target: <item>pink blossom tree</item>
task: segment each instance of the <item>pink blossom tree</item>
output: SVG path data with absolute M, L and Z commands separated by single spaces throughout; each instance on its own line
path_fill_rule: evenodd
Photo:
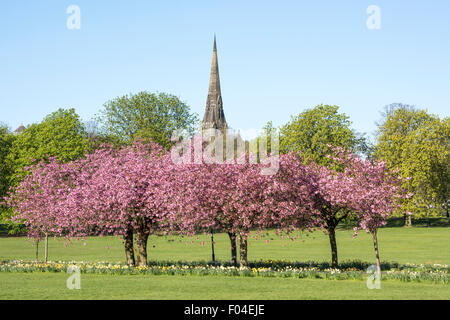
M 251 229 L 262 230 L 269 228 L 276 228 L 281 231 L 290 232 L 297 229 L 306 230 L 311 230 L 315 227 L 318 220 L 311 198 L 315 190 L 311 180 L 311 175 L 295 154 L 280 155 L 279 162 L 279 169 L 275 175 L 261 175 L 261 169 L 264 165 L 255 165 L 246 167 L 241 173 L 236 184 L 234 201 L 230 203 L 239 218 L 236 221 L 240 236 L 241 265 L 247 265 L 247 237 Z
M 370 232 L 374 239 L 377 266 L 380 267 L 378 244 L 376 234 L 377 228 L 385 224 L 387 219 L 395 208 L 398 208 L 398 200 L 407 196 L 401 188 L 401 180 L 390 173 L 384 163 L 373 162 L 368 159 L 363 159 L 341 148 L 334 148 L 335 154 L 333 160 L 339 170 L 313 164 L 309 165 L 312 171 L 315 172 L 318 190 L 314 199 L 316 203 L 316 208 L 320 213 L 321 222 L 319 224 L 329 235 L 332 254 L 332 266 L 338 268 L 337 247 L 335 233 L 335 229 L 339 222 L 351 215 L 356 220 L 358 225 L 355 229 L 355 237 L 357 230 L 361 228 Z
M 25 168 L 29 173 L 9 195 L 6 199 L 7 205 L 13 209 L 17 214 L 11 218 L 15 221 L 27 225 L 28 236 L 38 241 L 45 237 L 45 245 L 44 262 L 47 263 L 48 257 L 48 237 L 53 235 L 55 237 L 63 235 L 66 231 L 64 227 L 67 222 L 63 213 L 65 208 L 62 204 L 68 195 L 75 187 L 74 183 L 77 172 L 76 166 L 71 163 L 63 164 L 52 156 L 47 162 L 42 161 L 34 165 Z
M 168 196 L 166 175 L 170 166 L 165 163 L 168 159 L 163 149 L 155 143 L 144 144 L 136 141 L 132 146 L 116 149 L 106 146 L 80 160 L 62 164 L 52 157 L 48 163 L 42 163 L 29 168 L 31 172 L 8 198 L 8 205 L 16 210 L 15 220 L 22 221 L 28 226 L 29 236 L 38 239 L 43 235 L 48 239 L 48 235 L 63 236 L 68 238 L 109 234 L 121 235 L 124 239 L 127 263 L 134 266 L 133 234 L 137 235 L 139 252 L 138 263 L 143 266 L 147 264 L 147 245 L 149 234 L 159 231 L 159 222 L 164 220 L 167 213 L 165 202 Z M 47 248 L 45 258 L 47 261 Z
M 295 229 L 312 230 L 317 227 L 323 229 L 329 238 L 331 250 L 331 263 L 334 268 L 338 268 L 338 256 L 336 236 L 336 228 L 340 222 L 348 217 L 356 219 L 359 228 L 370 230 L 374 237 L 374 242 L 376 249 L 377 262 L 379 265 L 379 257 L 376 238 L 376 228 L 385 223 L 387 218 L 396 206 L 397 200 L 402 197 L 398 179 L 391 176 L 383 163 L 374 163 L 347 152 L 340 148 L 334 148 L 335 156 L 331 158 L 335 166 L 331 167 L 319 165 L 312 162 L 306 163 L 300 154 L 291 153 L 280 157 L 280 169 L 277 175 L 273 177 L 273 186 L 279 187 L 279 192 L 267 192 L 266 201 L 270 201 L 274 212 L 272 219 L 275 225 L 281 225 L 286 230 L 291 231 Z
M 316 192 L 312 194 L 311 199 L 314 203 L 313 207 L 318 216 L 316 226 L 324 230 L 329 238 L 331 253 L 331 263 L 333 268 L 338 268 L 338 256 L 336 236 L 336 228 L 340 222 L 348 217 L 351 213 L 351 199 L 354 186 L 353 182 L 346 173 L 333 170 L 328 167 L 310 163 L 308 167 L 313 177 L 311 180 L 314 185 Z
M 192 235 L 202 232 L 206 233 L 215 232 L 225 232 L 229 235 L 231 243 L 231 260 L 235 266 L 237 262 L 236 253 L 236 231 L 234 227 L 235 214 L 226 209 L 226 205 L 231 201 L 234 187 L 235 188 L 237 179 L 236 175 L 235 166 L 227 164 L 202 163 L 200 164 L 181 164 L 175 165 L 176 176 L 173 181 L 173 187 L 172 191 L 175 201 L 170 202 L 171 220 L 170 224 L 172 231 L 177 231 L 188 235 Z
M 337 156 L 334 158 L 344 165 L 345 169 L 344 173 L 350 181 L 351 189 L 347 195 L 348 201 L 348 207 L 354 214 L 358 225 L 354 228 L 356 236 L 359 229 L 364 229 L 372 235 L 376 260 L 377 270 L 381 276 L 381 269 L 377 233 L 378 228 L 386 224 L 388 219 L 394 211 L 401 207 L 401 201 L 412 196 L 401 186 L 404 182 L 402 177 L 393 172 L 388 169 L 385 162 L 377 162 L 367 159 L 363 159 L 341 149 L 337 149 Z
M 151 233 L 159 231 L 159 222 L 165 217 L 164 201 L 166 195 L 162 187 L 165 183 L 164 150 L 158 145 L 151 142 L 147 144 L 136 142 L 132 146 L 116 149 L 109 147 L 103 148 L 88 156 L 81 165 L 82 171 L 78 176 L 79 182 L 65 202 L 66 209 L 73 216 L 72 236 L 86 234 L 86 232 L 94 232 L 98 234 L 112 234 L 124 236 L 125 250 L 128 264 L 134 265 L 135 261 L 133 247 L 133 234 L 137 234 L 138 256 L 138 265 L 147 266 L 147 246 L 148 238 Z
M 245 153 L 241 154 L 235 153 L 233 158 L 228 160 L 224 163 L 217 161 L 217 157 L 204 150 L 204 145 L 201 137 L 194 137 L 192 148 L 196 143 L 201 149 L 200 157 L 194 159 L 195 154 L 191 148 L 191 153 L 186 162 L 175 164 L 173 170 L 175 174 L 172 180 L 173 201 L 170 201 L 172 217 L 171 229 L 186 234 L 191 235 L 201 232 L 207 233 L 224 232 L 229 235 L 231 247 L 231 260 L 233 265 L 237 266 L 237 237 L 240 236 L 241 252 L 241 265 L 247 265 L 247 237 L 250 229 L 268 227 L 271 222 L 261 216 L 269 211 L 263 198 L 268 179 L 260 174 L 260 165 L 251 163 Z

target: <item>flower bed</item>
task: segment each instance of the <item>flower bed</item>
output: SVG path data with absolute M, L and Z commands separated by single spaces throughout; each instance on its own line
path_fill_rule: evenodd
M 368 276 L 366 269 L 370 264 L 357 261 L 342 263 L 339 269 L 331 269 L 327 263 L 274 261 L 274 260 L 254 262 L 249 263 L 249 267 L 233 267 L 227 262 L 223 263 L 193 262 L 149 262 L 148 267 L 131 267 L 122 263 L 94 262 L 50 262 L 46 264 L 39 262 L 11 260 L 7 261 L 0 261 L 0 272 L 20 272 L 24 273 L 35 272 L 66 272 L 69 266 L 78 266 L 81 273 L 90 274 L 133 275 L 172 275 L 195 276 L 226 276 L 259 277 L 304 278 L 339 280 L 365 280 Z M 408 282 L 428 282 L 450 284 L 450 265 L 417 265 L 409 264 L 401 265 L 394 263 L 383 263 L 382 280 L 398 280 Z

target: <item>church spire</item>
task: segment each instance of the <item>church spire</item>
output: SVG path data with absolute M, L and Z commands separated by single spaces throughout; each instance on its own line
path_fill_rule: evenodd
M 202 128 L 207 129 L 213 128 L 223 130 L 228 128 L 224 115 L 223 106 L 220 85 L 218 62 L 217 53 L 216 38 L 214 35 L 214 42 L 212 62 L 211 69 L 209 87 L 208 95 L 206 105 L 206 109 L 203 121 Z

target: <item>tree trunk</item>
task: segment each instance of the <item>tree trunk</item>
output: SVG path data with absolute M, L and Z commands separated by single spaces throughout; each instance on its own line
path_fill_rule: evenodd
M 448 218 L 450 218 L 450 213 L 448 211 L 448 201 L 449 200 L 445 201 L 445 209 L 447 217 Z
M 138 265 L 142 267 L 146 267 L 147 265 L 147 245 L 149 234 L 147 233 L 141 233 L 139 234 L 138 235 Z
M 123 237 L 124 237 L 124 241 L 126 258 L 126 262 L 128 266 L 135 266 L 134 243 L 133 245 L 133 232 L 132 230 L 128 230 Z
M 330 243 L 332 256 L 332 265 L 331 263 L 332 268 L 338 268 L 338 259 L 337 246 L 335 232 L 335 226 L 333 226 L 328 228 L 328 231 Z
M 377 230 L 375 230 L 372 234 L 373 238 L 376 260 L 377 271 L 378 273 L 381 280 L 381 265 L 380 261 L 378 245 L 377 234 Z
M 48 258 L 48 233 L 46 233 L 45 236 L 45 248 L 44 259 L 44 263 L 47 264 Z
M 215 256 L 214 243 L 214 232 L 215 231 L 211 230 L 211 241 L 212 257 L 212 261 L 214 264 L 215 260 Z
M 407 214 L 404 215 L 405 221 L 405 225 L 403 226 L 408 227 L 412 227 L 412 216 Z
M 248 266 L 247 255 L 247 236 L 240 235 L 240 266 L 242 267 L 246 267 Z
M 39 259 L 39 254 L 38 256 L 39 252 L 39 240 L 36 240 L 36 261 L 40 260 Z
M 446 203 L 446 217 L 449 218 L 450 218 L 449 207 L 448 200 Z
M 233 266 L 237 267 L 237 254 L 236 239 L 236 235 L 235 233 L 231 233 L 229 232 L 228 234 L 230 239 L 231 245 L 231 261 Z
M 426 214 L 427 220 L 427 227 L 430 228 L 431 226 L 430 216 L 431 212 L 431 206 L 428 202 L 426 205 L 426 210 L 427 210 Z M 434 207 L 437 208 L 437 206 Z M 436 201 L 435 204 L 436 206 Z

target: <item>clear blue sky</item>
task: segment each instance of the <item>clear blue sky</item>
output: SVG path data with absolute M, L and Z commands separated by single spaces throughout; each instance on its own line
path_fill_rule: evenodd
M 74 107 L 84 121 L 92 118 L 106 101 L 118 96 L 143 90 L 173 93 L 181 97 L 194 111 L 203 116 L 207 93 L 213 41 L 213 33 L 217 34 L 220 73 L 225 113 L 230 127 L 243 129 L 260 128 L 271 119 L 276 126 L 286 123 L 291 116 L 320 103 L 339 105 L 341 111 L 349 115 L 356 130 L 371 133 L 375 128 L 374 123 L 385 105 L 396 102 L 416 105 L 441 116 L 449 116 L 450 103 L 450 0 L 419 1 L 387 0 L 249 1 L 194 1 L 106 1 L 64 0 L 30 1 L 2 1 L 0 8 L 0 121 L 14 129 L 18 126 L 40 121 L 44 116 L 60 107 Z M 68 30 L 66 9 L 73 3 L 81 8 L 81 30 Z M 366 26 L 368 5 L 378 5 L 381 10 L 381 30 L 369 30 Z

